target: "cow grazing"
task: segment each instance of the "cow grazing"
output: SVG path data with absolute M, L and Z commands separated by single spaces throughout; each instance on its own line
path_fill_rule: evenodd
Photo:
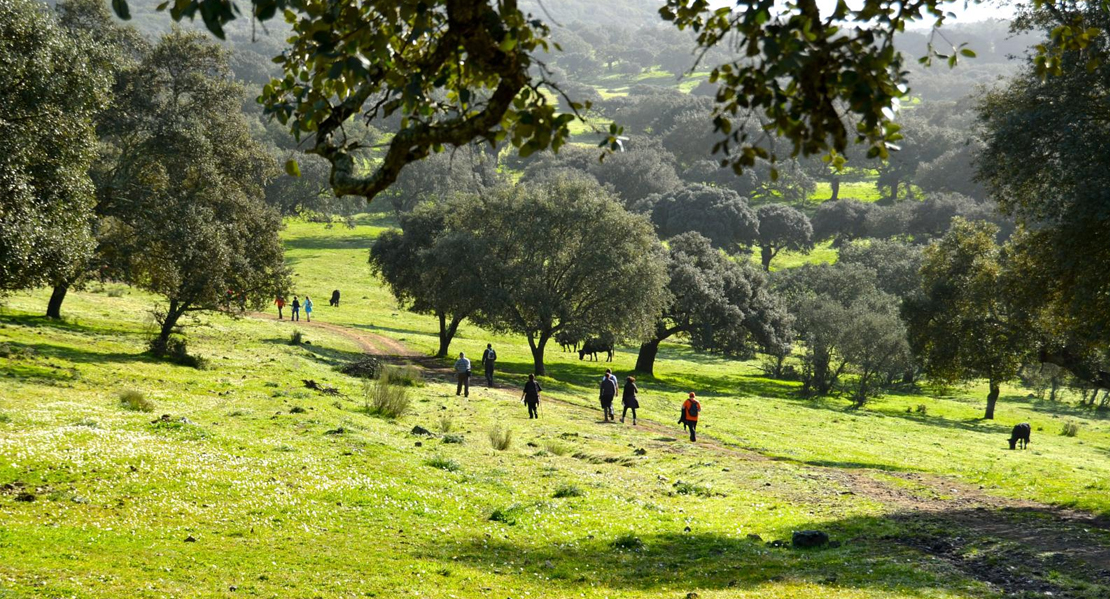
M 597 354 L 600 352 L 607 352 L 607 362 L 613 361 L 614 351 L 613 342 L 595 338 L 587 340 L 578 351 L 581 361 L 586 355 L 590 355 L 594 362 L 598 360 Z
M 1019 442 L 1021 443 L 1022 449 L 1026 448 L 1030 440 L 1031 428 L 1030 424 L 1026 423 L 1021 423 L 1013 427 L 1009 441 L 1010 449 L 1012 450 L 1016 449 Z
M 560 332 L 555 335 L 555 340 L 559 343 L 562 348 L 564 353 L 571 351 L 577 352 L 579 349 L 580 340 L 578 337 L 571 333 Z

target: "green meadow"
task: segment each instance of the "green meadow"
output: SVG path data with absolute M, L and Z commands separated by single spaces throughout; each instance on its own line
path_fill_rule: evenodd
M 1110 556 L 1110 534 L 1092 517 L 1110 515 L 1110 423 L 1104 413 L 1036 399 L 1018 385 L 1005 387 L 995 421 L 980 420 L 986 386 L 946 389 L 923 386 L 852 410 L 848 399 L 801 399 L 795 383 L 765 378 L 758 360 L 742 362 L 696 353 L 681 342 L 663 345 L 654 377 L 641 377 L 640 423 L 603 424 L 596 403 L 596 382 L 608 366 L 622 378 L 633 369 L 636 348 L 619 347 L 611 364 L 583 361 L 551 344 L 540 420 L 529 421 L 518 391 L 532 364 L 525 340 L 463 325 L 451 349 L 477 358 L 487 342 L 498 350 L 501 388 L 487 389 L 477 375 L 469 398 L 458 397 L 443 364 L 426 358 L 436 347 L 435 320 L 403 310 L 369 270 L 366 251 L 375 236 L 393 224 L 388 214 L 360 215 L 354 228 L 290 220 L 283 235 L 297 293 L 315 301 L 314 324 L 277 321 L 275 310 L 256 317 L 201 316 L 186 323 L 190 350 L 207 360 L 203 370 L 156 361 L 144 354 L 157 298 L 120 285 L 93 286 L 66 299 L 62 323 L 41 318 L 48 291 L 8 296 L 0 313 L 0 597 L 524 597 L 965 598 L 1019 596 L 1107 597 L 1107 579 L 1085 563 Z M 367 414 L 365 383 L 336 369 L 362 355 L 360 340 L 383 338 L 399 343 L 423 370 L 423 385 L 409 388 L 411 410 L 395 420 Z M 690 443 L 675 421 L 682 398 L 694 390 L 704 403 L 698 443 Z M 834 543 L 818 550 L 790 547 L 793 531 L 824 530 Z M 1017 422 L 1030 422 L 1034 432 L 1028 451 L 1008 451 L 1009 428 Z M 774 266 L 835 259 L 835 251 L 823 246 L 807 256 L 781 255 Z M 142 394 L 151 411 L 129 410 L 119 399 L 128 390 Z M 512 431 L 509 447 L 497 451 L 488 437 L 492 430 Z M 343 292 L 339 309 L 327 306 L 332 289 Z M 1074 438 L 1059 434 L 1067 421 L 1079 425 Z M 337 390 L 332 395 L 307 388 L 306 380 Z M 307 342 L 290 344 L 294 330 Z

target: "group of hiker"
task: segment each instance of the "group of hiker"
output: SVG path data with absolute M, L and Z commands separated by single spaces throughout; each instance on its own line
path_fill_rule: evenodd
M 616 421 L 613 405 L 619 385 L 617 377 L 613 374 L 611 369 L 607 368 L 599 386 L 599 398 L 605 422 Z M 696 429 L 701 407 L 694 392 L 690 392 L 687 398 L 682 405 L 679 421 L 689 433 L 690 441 L 696 441 Z M 620 422 L 624 423 L 629 411 L 632 411 L 632 425 L 637 425 L 638 391 L 635 377 L 627 376 L 624 384 L 621 399 L 623 408 Z M 539 418 L 538 408 L 542 389 L 534 374 L 530 374 L 522 392 L 521 401 L 527 406 L 530 420 Z M 456 396 L 469 397 L 469 384 L 471 375 L 472 363 L 465 353 L 460 353 L 454 365 L 457 381 Z M 488 387 L 493 387 L 495 366 L 497 355 L 491 344 L 487 344 L 481 359 Z
M 313 302 L 307 294 L 302 303 L 298 296 L 294 295 L 291 303 L 288 304 L 284 296 L 277 296 L 274 303 L 277 308 L 279 319 L 284 319 L 283 310 L 287 305 L 291 308 L 290 321 L 299 321 L 302 308 L 305 315 L 306 322 L 311 322 L 311 317 L 313 310 Z M 334 307 L 338 307 L 340 299 L 340 290 L 334 290 L 328 304 Z

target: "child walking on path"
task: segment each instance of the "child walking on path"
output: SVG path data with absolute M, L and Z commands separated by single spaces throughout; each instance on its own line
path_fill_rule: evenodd
M 295 295 L 291 305 L 292 310 L 291 313 L 291 321 L 299 321 L 300 309 L 301 305 L 297 296 Z
M 521 401 L 527 405 L 530 419 L 538 419 L 538 407 L 540 400 L 540 392 L 543 390 L 536 380 L 534 374 L 529 374 L 529 379 L 524 387 Z
M 622 399 L 623 407 L 621 423 L 624 423 L 627 413 L 631 408 L 632 414 L 632 424 L 636 426 L 636 411 L 639 407 L 637 396 L 638 389 L 635 383 L 635 377 L 629 376 L 626 380 L 623 390 Z
M 694 392 L 690 392 L 688 399 L 682 404 L 682 413 L 679 422 L 685 424 L 689 431 L 691 443 L 696 441 L 696 428 L 701 408 Z
M 313 305 L 311 300 L 306 294 L 306 298 L 304 304 L 304 308 L 307 322 L 311 322 L 311 316 Z

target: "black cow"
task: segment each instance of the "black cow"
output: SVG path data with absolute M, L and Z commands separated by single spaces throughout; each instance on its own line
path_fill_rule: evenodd
M 560 332 L 555 334 L 555 339 L 561 346 L 564 352 L 573 351 L 577 352 L 579 349 L 580 339 L 575 335 L 571 333 Z
M 340 302 L 340 290 L 334 290 L 331 297 L 329 304 L 333 307 L 338 307 Z
M 1020 442 L 1022 446 L 1022 450 L 1026 448 L 1030 440 L 1031 428 L 1030 424 L 1026 423 L 1021 423 L 1013 427 L 1009 441 L 1010 449 L 1013 450 L 1017 448 L 1017 444 Z
M 600 352 L 607 352 L 607 362 L 613 361 L 614 351 L 613 342 L 596 338 L 587 340 L 578 351 L 581 361 L 586 355 L 590 355 L 594 361 L 598 361 L 597 354 Z

